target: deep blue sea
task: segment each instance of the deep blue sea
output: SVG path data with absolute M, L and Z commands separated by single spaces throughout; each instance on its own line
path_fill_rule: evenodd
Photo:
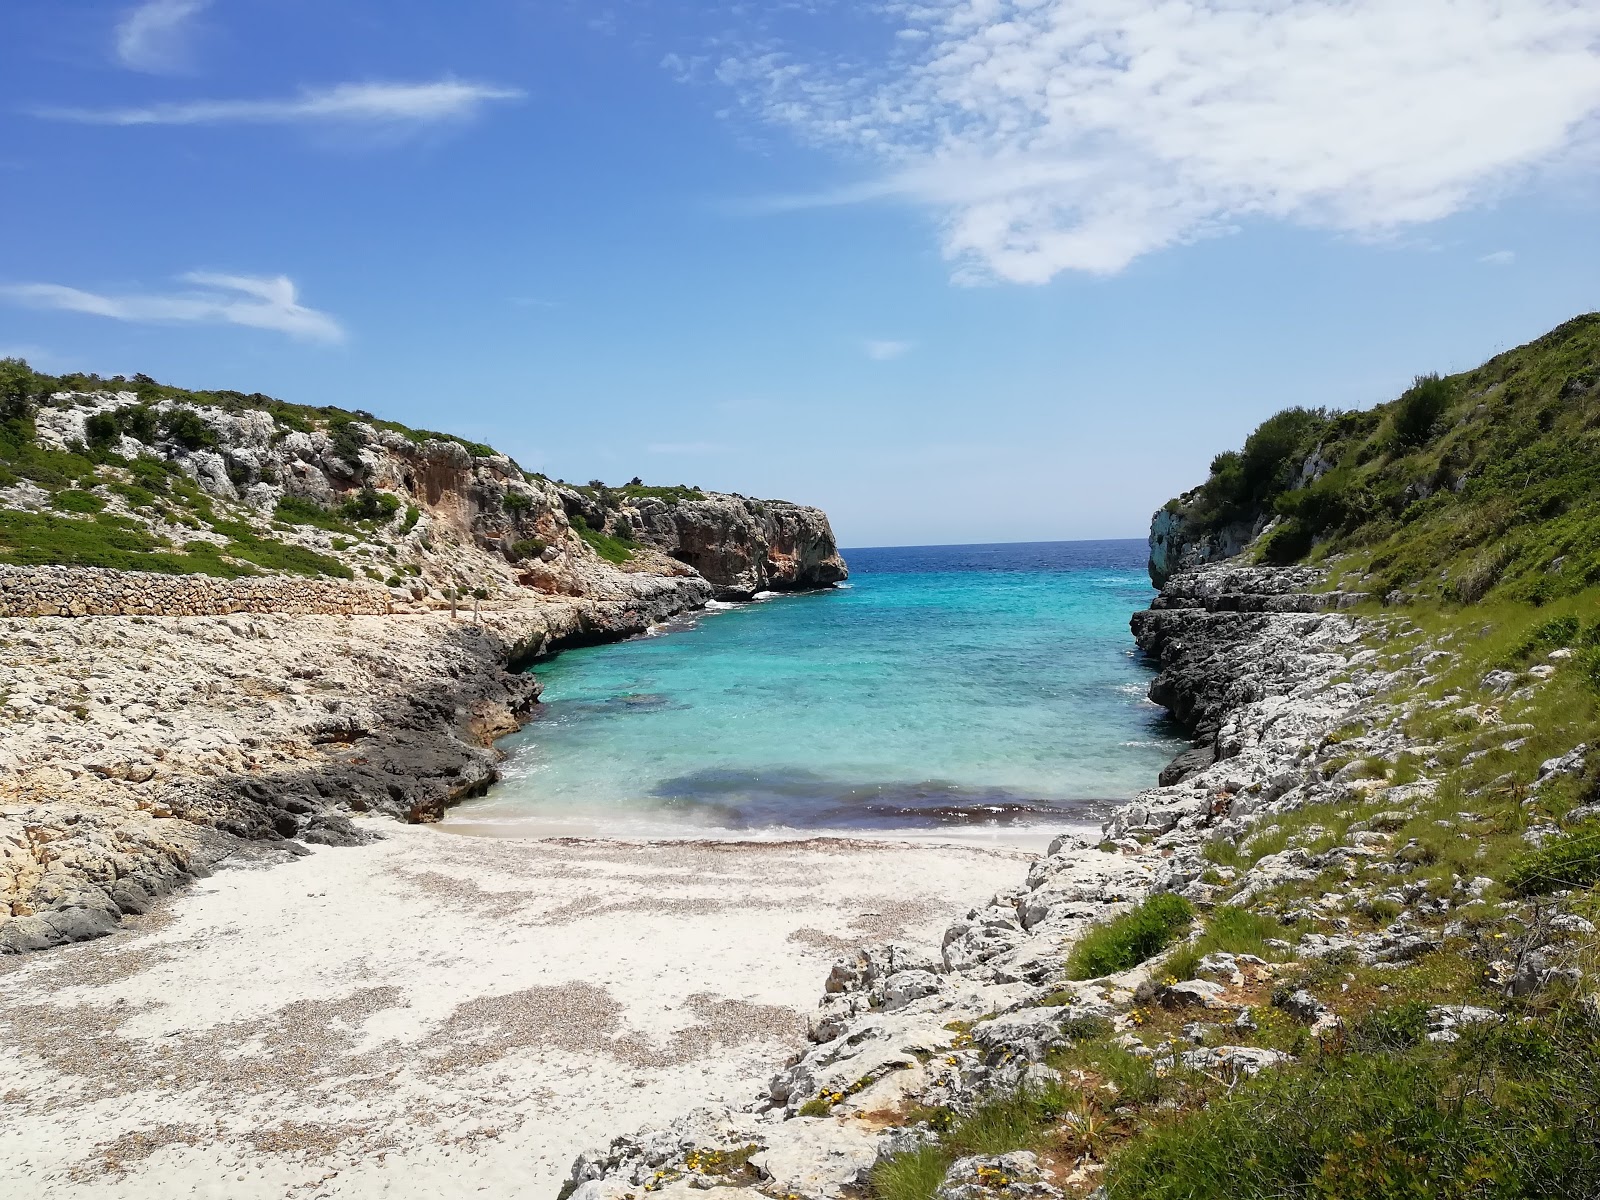
M 851 582 L 838 589 L 720 607 L 624 643 L 568 651 L 533 668 L 545 684 L 544 700 L 533 723 L 505 740 L 504 780 L 488 796 L 457 808 L 450 824 L 506 822 L 544 832 L 647 833 L 788 828 L 853 830 L 1083 820 L 1153 782 L 1160 767 L 1184 745 L 1145 696 L 1149 673 L 1129 639 L 1128 616 L 1151 599 L 1142 540 L 846 550 Z

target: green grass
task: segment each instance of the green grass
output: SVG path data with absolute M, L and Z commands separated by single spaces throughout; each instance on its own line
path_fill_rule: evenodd
M 584 542 L 600 557 L 606 561 L 619 565 L 630 560 L 638 544 L 631 539 L 615 537 L 589 528 L 580 517 L 572 517 L 571 522 L 573 528 Z
M 313 526 L 330 532 L 350 534 L 355 532 L 350 523 L 341 516 L 309 500 L 294 496 L 284 496 L 277 501 L 273 514 L 277 520 L 293 525 Z
M 1204 1109 L 1175 1116 L 1145 1129 L 1114 1158 L 1105 1183 L 1111 1200 L 1189 1200 L 1225 1196 L 1233 1200 L 1474 1200 L 1491 1197 L 1592 1198 L 1600 1187 L 1600 1121 L 1593 1098 L 1600 1085 L 1600 1033 L 1591 1017 L 1576 1011 L 1470 1034 L 1455 1048 L 1416 1042 L 1415 1010 L 1388 1027 L 1390 1052 L 1336 1050 L 1262 1076 L 1212 1100 Z
M 870 1191 L 880 1200 L 930 1200 L 943 1179 L 951 1160 L 941 1147 L 927 1146 L 891 1157 L 875 1165 L 870 1176 Z
M 1151 896 L 1130 911 L 1107 922 L 1091 926 L 1073 947 L 1067 961 L 1067 978 L 1078 980 L 1096 978 L 1129 969 L 1160 952 L 1189 927 L 1193 913 L 1189 902 L 1175 895 L 1163 893 Z
M 91 514 L 100 512 L 105 506 L 105 500 L 87 491 L 72 489 L 56 492 L 52 497 L 52 506 L 61 511 L 82 514 Z
M 1515 858 L 1506 877 L 1505 884 L 1514 894 L 1526 896 L 1543 894 L 1558 890 L 1586 888 L 1600 881 L 1600 821 L 1591 821 L 1551 840 L 1540 848 L 1523 853 Z

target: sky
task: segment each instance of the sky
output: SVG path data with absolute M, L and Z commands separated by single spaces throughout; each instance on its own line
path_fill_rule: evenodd
M 261 391 L 300 403 L 338 405 L 486 441 L 553 478 L 685 483 L 824 506 L 844 546 L 1143 537 L 1150 514 L 1271 413 L 1290 404 L 1360 407 L 1394 397 L 1417 372 L 1462 370 L 1600 304 L 1600 7 L 1591 0 L 619 0 L 481 0 L 458 6 L 428 0 L 7 0 L 0 12 L 0 347 L 49 372 L 144 373 L 180 386 Z

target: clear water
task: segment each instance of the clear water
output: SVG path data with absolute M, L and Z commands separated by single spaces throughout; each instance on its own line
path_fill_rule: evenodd
M 1183 745 L 1144 696 L 1149 674 L 1131 643 L 1127 617 L 1150 600 L 1143 541 L 846 550 L 852 581 L 844 588 L 727 606 L 625 643 L 569 651 L 534 668 L 545 684 L 544 701 L 533 723 L 505 740 L 504 780 L 487 796 L 456 809 L 451 824 L 509 822 L 550 832 L 626 833 L 723 829 L 882 829 L 1091 819 L 1108 804 L 1152 784 L 1162 764 Z

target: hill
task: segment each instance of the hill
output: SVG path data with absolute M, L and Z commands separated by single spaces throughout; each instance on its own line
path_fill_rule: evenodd
M 1203 485 L 1167 503 L 1152 524 L 1151 574 L 1157 585 L 1181 567 L 1238 553 L 1259 536 L 1250 556 L 1267 564 L 1338 561 L 1349 582 L 1383 597 L 1427 597 L 1465 605 L 1493 595 L 1540 604 L 1600 583 L 1600 312 L 1575 318 L 1528 344 L 1495 357 L 1476 369 L 1452 376 L 1422 375 L 1397 399 L 1360 412 L 1289 407 L 1265 421 L 1238 450 L 1218 454 Z
M 53 565 L 224 577 L 282 574 L 364 581 L 387 588 L 398 604 L 447 603 L 462 597 L 514 597 L 519 589 L 563 595 L 599 595 L 619 573 L 677 574 L 699 571 L 724 598 L 832 583 L 846 576 L 824 513 L 804 506 L 711 493 L 689 486 L 569 485 L 528 471 L 487 445 L 378 418 L 369 412 L 291 404 L 258 393 L 186 391 L 142 377 L 42 376 L 20 359 L 0 360 L 0 566 Z

